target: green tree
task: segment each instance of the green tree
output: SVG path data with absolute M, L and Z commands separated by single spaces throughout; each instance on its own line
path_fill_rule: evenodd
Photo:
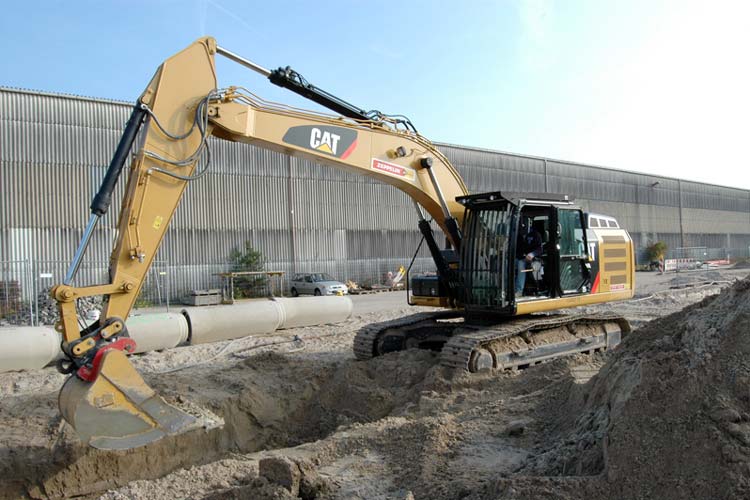
M 261 272 L 265 270 L 265 259 L 262 253 L 253 247 L 252 242 L 246 241 L 243 248 L 231 250 L 229 258 L 232 272 L 241 272 L 246 271 L 257 272 Z M 234 278 L 234 289 L 235 297 L 253 297 L 264 296 L 267 280 L 265 276 L 238 276 Z

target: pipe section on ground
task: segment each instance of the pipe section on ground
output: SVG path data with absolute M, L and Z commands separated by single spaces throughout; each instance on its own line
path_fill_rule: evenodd
M 348 297 L 332 296 L 333 297 L 309 297 L 287 298 L 276 298 L 275 300 L 281 307 L 283 315 L 279 329 L 293 328 L 307 326 L 313 326 L 344 321 L 352 315 L 353 303 Z
M 269 334 L 279 329 L 318 325 L 343 321 L 350 317 L 353 309 L 353 302 L 347 297 L 328 297 L 282 298 L 252 300 L 231 305 L 183 309 L 182 313 L 187 317 L 190 328 L 189 344 L 193 345 L 239 338 L 250 335 Z
M 60 344 L 61 340 L 60 334 L 50 327 L 13 327 L 0 329 L 0 372 L 42 368 L 57 359 L 61 354 Z
M 21 370 L 40 369 L 62 357 L 61 344 L 61 335 L 50 326 L 30 327 L 19 326 L 0 329 L 0 373 Z M 130 336 L 136 343 L 135 353 L 140 353 L 171 348 L 187 342 L 189 334 L 188 322 L 183 315 L 174 313 L 160 313 L 135 316 L 128 319 L 126 325 Z
M 145 314 L 131 317 L 125 322 L 129 335 L 136 343 L 135 353 L 140 353 L 171 348 L 187 342 L 189 335 L 189 328 L 187 319 L 181 313 L 160 313 L 156 314 Z
M 190 338 L 188 342 L 192 345 L 201 344 L 243 337 L 249 335 L 258 335 L 271 333 L 279 327 L 282 313 L 278 304 L 271 300 L 257 300 L 220 306 L 198 307 L 187 309 L 183 309 L 182 314 L 186 316 L 190 329 Z
M 312 326 L 343 321 L 351 317 L 353 305 L 349 297 L 329 297 L 281 298 L 248 301 L 227 306 L 219 306 L 184 309 L 181 314 L 169 313 L 147 314 L 129 317 L 126 324 L 130 336 L 136 343 L 136 353 L 172 348 L 187 342 L 193 345 L 233 339 L 253 335 L 269 334 L 278 329 Z M 11 327 L 0 329 L 0 372 L 43 368 L 61 357 L 61 335 L 51 327 Z

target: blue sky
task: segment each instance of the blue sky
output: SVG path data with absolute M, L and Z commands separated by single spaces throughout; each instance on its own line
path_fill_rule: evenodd
M 5 3 L 0 25 L 5 50 L 0 62 L 0 85 L 131 101 L 138 96 L 161 61 L 202 35 L 215 36 L 221 45 L 268 68 L 291 65 L 313 83 L 363 108 L 409 116 L 422 134 L 431 140 L 556 158 L 750 188 L 750 162 L 745 151 L 750 113 L 750 1 L 588 1 L 584 0 L 452 1 L 299 1 L 229 2 L 225 0 L 159 1 L 126 1 Z M 220 85 L 244 85 L 264 98 L 304 107 L 314 106 L 241 67 L 218 58 Z

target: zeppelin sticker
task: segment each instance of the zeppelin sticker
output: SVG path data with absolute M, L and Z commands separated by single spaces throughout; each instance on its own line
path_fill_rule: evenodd
M 610 291 L 625 290 L 625 284 L 613 284 L 611 285 L 610 286 Z
M 389 174 L 398 177 L 413 181 L 416 179 L 416 174 L 414 170 L 410 168 L 373 158 L 371 165 L 371 169 Z

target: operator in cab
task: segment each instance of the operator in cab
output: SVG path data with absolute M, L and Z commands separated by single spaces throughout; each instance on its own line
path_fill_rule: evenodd
M 530 217 L 521 217 L 516 248 L 516 270 L 515 293 L 516 297 L 522 297 L 525 286 L 527 270 L 534 259 L 542 254 L 542 238 L 540 233 L 532 226 Z

